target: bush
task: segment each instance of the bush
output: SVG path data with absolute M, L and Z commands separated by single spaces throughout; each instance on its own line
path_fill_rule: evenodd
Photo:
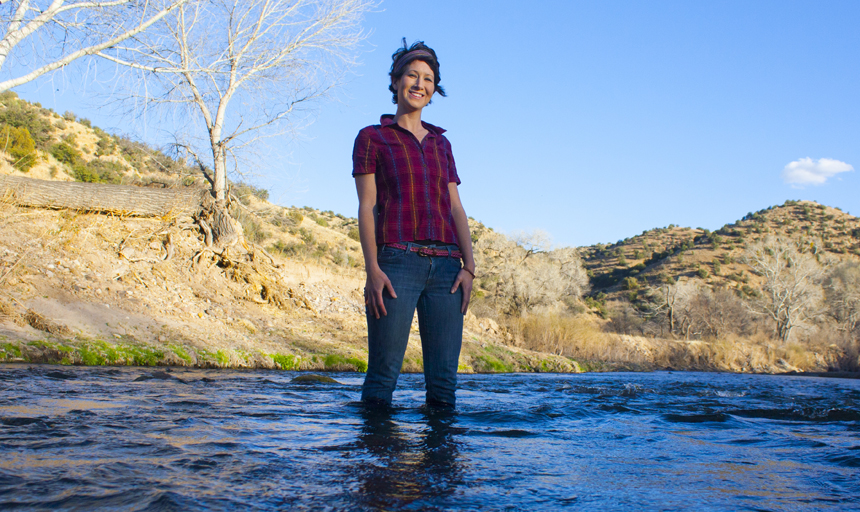
M 253 215 L 240 210 L 233 214 L 237 221 L 242 225 L 245 238 L 254 243 L 261 243 L 271 237 L 271 235 L 263 229 L 262 225 L 254 215 Z
M 295 224 L 299 224 L 304 220 L 304 216 L 300 213 L 297 211 L 293 210 L 288 213 L 287 216 L 295 222 Z
M 353 227 L 351 228 L 350 228 L 347 234 L 348 237 L 356 241 L 360 241 L 360 233 L 358 228 L 357 227 Z
M 249 204 L 249 196 L 254 196 L 261 200 L 266 201 L 269 197 L 269 191 L 263 188 L 258 187 L 242 182 L 238 182 L 232 185 L 232 191 L 243 204 Z
M 299 236 L 305 245 L 310 246 L 315 245 L 316 241 L 314 234 L 310 231 L 305 228 L 299 228 Z
M 91 173 L 98 177 L 97 182 L 103 183 L 120 184 L 122 180 L 124 169 L 121 165 L 112 161 L 94 159 L 85 164 L 86 169 Z
M 324 227 L 328 227 L 329 225 L 328 221 L 325 218 L 319 217 L 315 219 L 315 222 L 319 225 Z
M 0 125 L 0 141 L 3 145 L 4 150 L 12 157 L 12 165 L 23 172 L 29 171 L 35 164 L 37 159 L 37 155 L 35 151 L 35 142 L 26 128 L 7 125 Z
M 34 141 L 36 148 L 43 150 L 47 148 L 51 140 L 51 134 L 55 129 L 54 125 L 40 115 L 25 101 L 15 99 L 6 102 L 6 109 L 0 109 L 0 124 L 5 124 L 13 127 L 26 129 Z
M 700 267 L 697 271 L 697 275 L 702 279 L 706 279 L 710 276 L 709 275 L 708 271 L 704 268 Z
M 638 281 L 635 277 L 625 277 L 622 284 L 622 289 L 627 290 L 637 290 L 641 287 Z
M 50 148 L 50 154 L 60 162 L 69 166 L 72 167 L 77 163 L 82 161 L 82 154 L 71 144 L 67 141 L 63 141 L 56 144 Z
M 100 137 L 96 144 L 97 147 L 96 152 L 96 156 L 101 156 L 108 155 L 114 153 L 117 145 L 114 139 L 106 134 L 102 137 L 100 133 Z

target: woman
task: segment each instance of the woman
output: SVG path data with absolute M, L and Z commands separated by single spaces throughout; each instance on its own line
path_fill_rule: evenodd
M 413 316 L 417 308 L 422 346 L 427 405 L 441 407 L 454 407 L 457 368 L 462 340 L 463 319 L 468 307 L 475 269 L 467 218 L 458 194 L 459 179 L 449 143 L 443 134 L 445 130 L 421 121 L 422 112 L 435 93 L 446 96 L 440 85 L 439 65 L 435 52 L 420 41 L 407 48 L 404 39 L 402 48 L 393 54 L 389 89 L 397 106 L 395 115 L 383 115 L 379 124 L 363 128 L 356 138 L 353 155 L 353 171 L 359 199 L 359 231 L 367 275 L 365 294 L 369 352 L 368 367 L 361 398 L 367 404 L 390 405 L 405 353 Z

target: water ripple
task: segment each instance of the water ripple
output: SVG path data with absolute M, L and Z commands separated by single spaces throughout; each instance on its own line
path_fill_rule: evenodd
M 690 509 L 706 503 L 711 510 L 764 509 L 843 510 L 860 506 L 857 470 L 860 465 L 860 381 L 812 378 L 683 373 L 557 375 L 461 375 L 460 403 L 454 413 L 424 408 L 421 375 L 403 375 L 392 411 L 366 410 L 357 401 L 362 375 L 336 373 L 337 384 L 291 383 L 296 374 L 286 372 L 34 366 L 5 366 L 0 370 L 0 509 L 129 510 L 427 510 Z

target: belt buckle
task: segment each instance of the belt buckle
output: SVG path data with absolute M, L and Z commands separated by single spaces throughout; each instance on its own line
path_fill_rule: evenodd
M 434 255 L 432 251 L 433 250 L 426 247 L 420 247 L 417 252 L 419 256 L 426 257 L 430 257 Z

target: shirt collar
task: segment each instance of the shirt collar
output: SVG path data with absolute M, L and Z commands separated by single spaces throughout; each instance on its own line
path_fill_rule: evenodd
M 380 119 L 380 125 L 383 127 L 401 128 L 395 123 L 394 119 L 394 115 L 388 114 L 383 114 Z M 442 135 L 446 130 L 442 128 L 423 121 L 422 122 L 423 127 L 428 130 L 431 134 L 438 135 Z

